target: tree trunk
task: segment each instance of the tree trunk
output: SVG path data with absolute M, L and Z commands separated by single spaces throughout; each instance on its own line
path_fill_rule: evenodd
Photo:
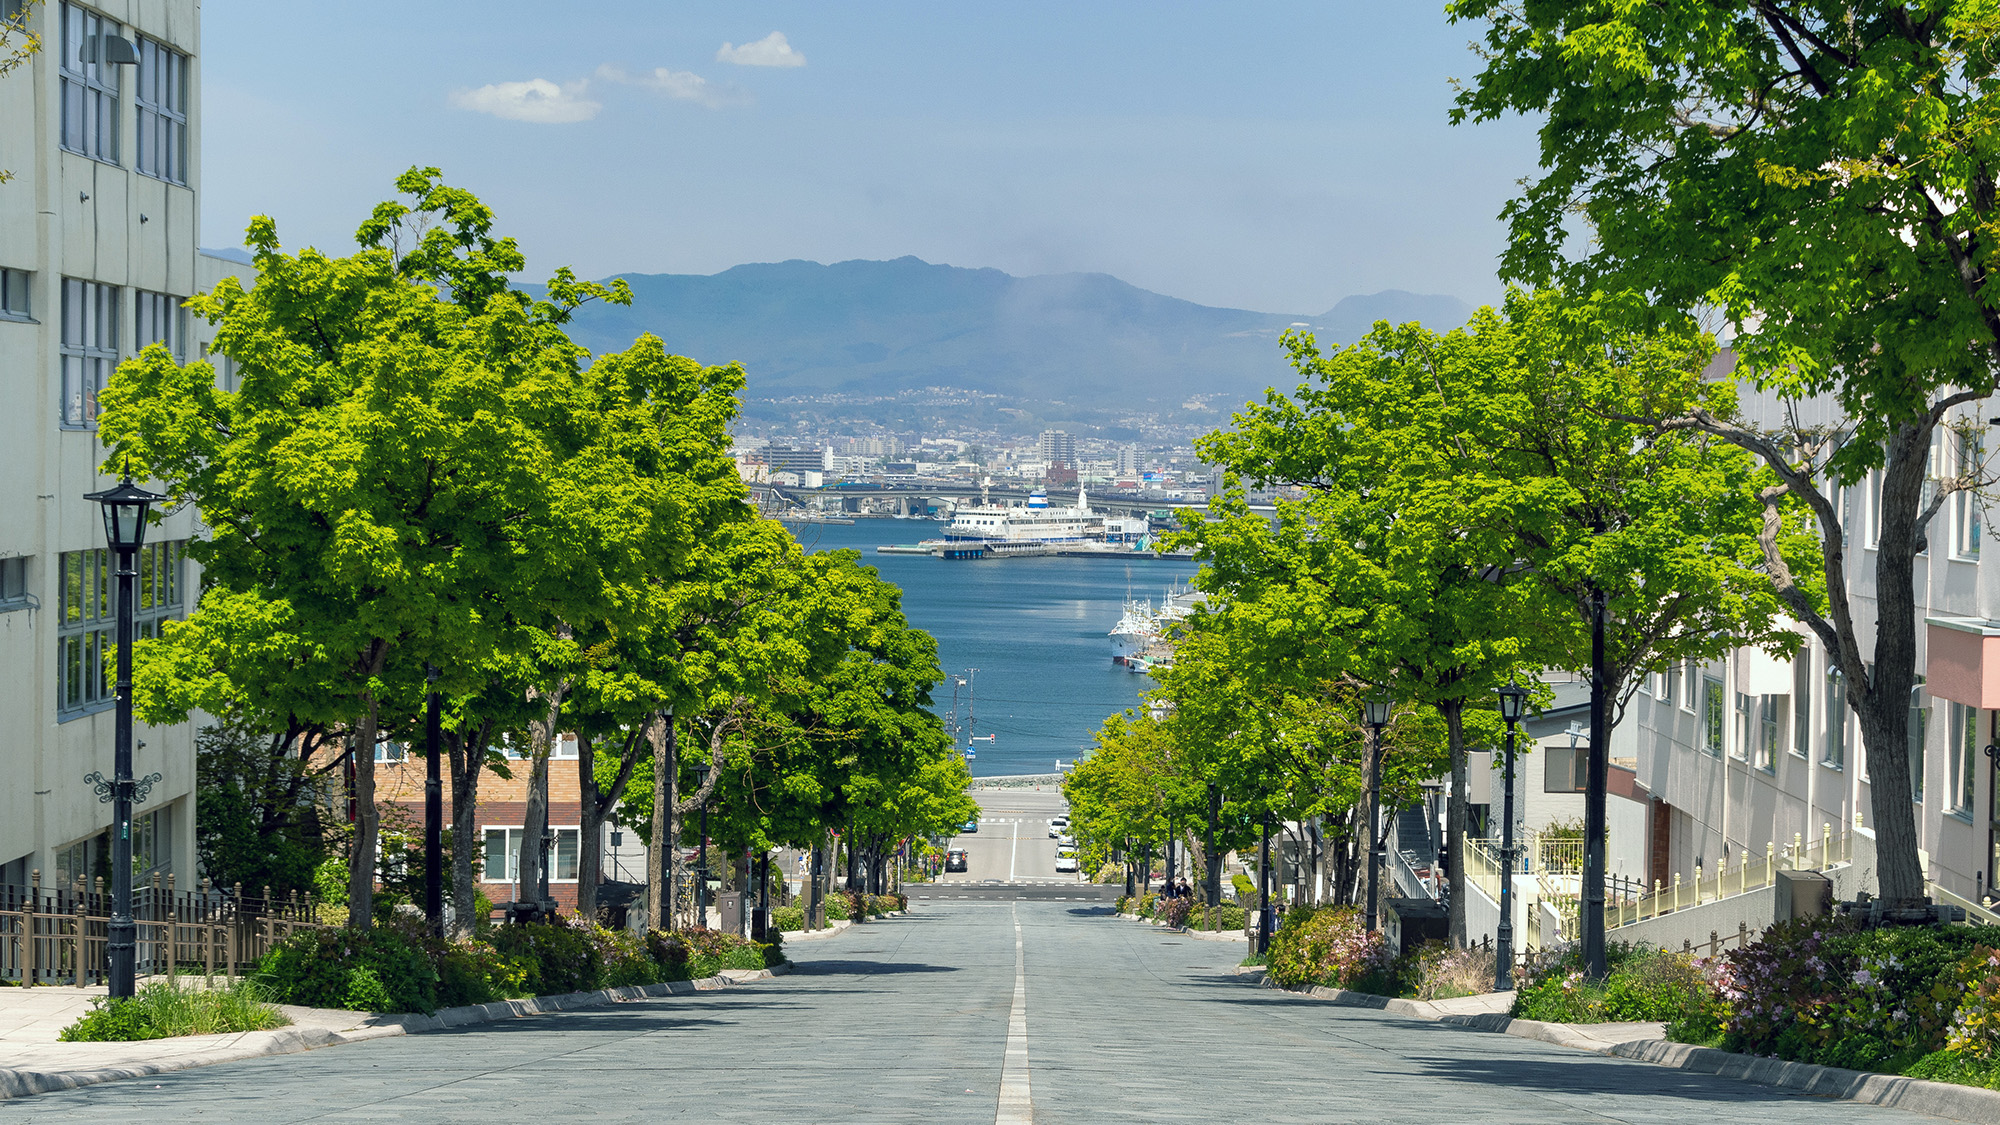
M 1864 692 L 1849 691 L 1848 699 L 1859 713 L 1877 848 L 1877 879 L 1886 910 L 1917 910 L 1926 904 L 1924 873 L 1919 860 L 1910 758 L 1910 712 L 1916 686 L 1915 551 L 1926 530 L 1918 525 L 1933 427 L 1904 426 L 1898 430 L 1884 475 L 1880 540 L 1877 556 L 1876 640 L 1873 675 Z
M 652 718 L 648 725 L 648 741 L 651 746 L 654 788 L 649 849 L 647 864 L 648 889 L 647 894 L 648 925 L 651 929 L 669 931 L 675 928 L 671 857 L 677 849 L 670 831 L 677 766 L 674 742 L 675 728 L 672 708 L 667 708 Z
M 1449 866 L 1448 919 L 1449 944 L 1455 948 L 1466 948 L 1468 936 L 1467 904 L 1460 873 L 1465 870 L 1467 824 L 1469 817 L 1469 761 L 1465 740 L 1463 721 L 1464 698 L 1460 697 L 1440 702 L 1436 708 L 1446 720 L 1451 772 L 1450 792 L 1447 799 L 1445 855 Z M 1435 830 L 1435 825 L 1427 823 L 1431 812 L 1426 809 L 1427 833 Z
M 1219 921 L 1219 907 L 1221 900 L 1221 881 L 1223 857 L 1215 842 L 1222 802 L 1221 789 L 1211 784 L 1208 789 L 1207 833 L 1204 843 L 1205 899 L 1213 930 Z
M 476 917 L 477 888 L 479 872 L 476 861 L 481 849 L 476 814 L 479 785 L 484 772 L 485 747 L 491 724 L 477 724 L 463 717 L 461 730 L 447 735 L 451 776 L 451 825 L 453 845 L 452 864 L 453 877 L 451 889 L 454 919 L 453 937 L 471 938 L 481 920 Z
M 547 829 L 548 755 L 546 746 L 535 746 L 542 739 L 531 735 L 531 758 L 524 811 L 523 833 L 519 848 L 517 900 L 540 905 L 543 882 L 542 847 L 544 833 Z
M 351 757 L 354 769 L 355 832 L 349 858 L 348 904 L 350 928 L 366 928 L 371 925 L 380 819 L 375 797 L 374 768 L 375 744 L 378 732 L 378 702 L 373 692 L 364 692 L 362 717 L 354 732 Z

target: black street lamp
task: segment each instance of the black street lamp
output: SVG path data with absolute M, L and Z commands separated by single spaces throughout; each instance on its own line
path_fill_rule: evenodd
M 704 798 L 700 811 L 700 847 L 697 867 L 696 906 L 696 927 L 706 928 L 706 902 L 708 874 L 707 856 L 708 842 L 708 802 Z M 711 766 L 707 759 L 697 761 L 694 767 L 698 790 L 706 785 Z
M 132 656 L 134 633 L 136 554 L 144 543 L 149 507 L 165 497 L 134 486 L 128 474 L 118 486 L 84 496 L 102 506 L 108 545 L 116 556 L 116 678 L 113 779 L 107 782 L 95 771 L 86 779 L 96 786 L 100 802 L 113 802 L 112 864 L 113 902 L 107 935 L 109 996 L 132 997 L 135 991 L 136 926 L 132 915 L 132 854 L 131 825 L 134 803 L 143 800 L 160 774 L 137 782 L 133 775 Z
M 1514 811 L 1516 728 L 1522 717 L 1529 692 L 1511 679 L 1507 685 L 1497 690 L 1500 714 L 1506 724 L 1504 778 L 1502 863 L 1503 871 L 1500 892 L 1500 915 L 1496 936 L 1496 966 L 1495 991 L 1507 991 L 1512 988 L 1511 971 L 1513 962 L 1513 887 L 1515 866 Z
M 1386 692 L 1378 689 L 1364 699 L 1364 720 L 1370 731 L 1370 776 L 1368 813 L 1371 837 L 1368 873 L 1365 928 L 1370 931 L 1378 929 L 1379 878 L 1386 849 L 1380 822 L 1381 763 L 1383 755 L 1383 731 L 1389 721 L 1392 701 Z
M 1267 953 L 1272 931 L 1273 914 L 1270 891 L 1271 873 L 1270 841 L 1271 835 L 1271 814 L 1268 808 L 1262 814 L 1258 888 L 1259 908 L 1257 943 L 1257 952 L 1261 955 Z

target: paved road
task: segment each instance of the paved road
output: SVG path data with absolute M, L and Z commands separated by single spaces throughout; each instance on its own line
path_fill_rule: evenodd
M 1066 807 L 1059 790 L 1014 789 L 977 791 L 972 794 L 982 807 L 978 832 L 955 835 L 949 846 L 968 850 L 968 871 L 946 874 L 940 883 L 1080 883 L 1080 877 L 1073 873 L 1058 873 L 1055 869 L 1057 841 L 1049 835 L 1050 819 Z
M 1070 1123 L 1120 1121 L 1450 1123 L 1788 1125 L 1933 1121 L 1913 1114 L 1828 1100 L 1297 998 L 1248 986 L 1231 971 L 1241 947 L 1190 940 L 1110 917 L 1107 908 L 1082 903 L 947 903 L 799 947 L 800 972 L 744 988 L 348 1046 L 0 1102 L 0 1122 L 392 1122 L 647 1121 Z

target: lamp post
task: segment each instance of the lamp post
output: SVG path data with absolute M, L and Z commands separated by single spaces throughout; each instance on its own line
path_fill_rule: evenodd
M 143 545 L 149 507 L 164 497 L 134 486 L 128 474 L 118 486 L 84 496 L 101 504 L 108 545 L 116 556 L 116 680 L 113 779 L 107 782 L 95 771 L 85 779 L 96 786 L 100 801 L 113 803 L 112 862 L 113 903 L 107 931 L 107 962 L 110 997 L 134 996 L 136 927 L 132 914 L 132 855 L 131 824 L 134 804 L 144 798 L 159 777 L 157 773 L 140 782 L 133 777 L 132 656 L 134 633 L 136 554 Z
M 1579 911 L 1586 978 L 1600 982 L 1607 978 L 1605 899 L 1608 763 L 1610 736 L 1610 672 L 1606 656 L 1607 594 L 1601 589 L 1591 590 L 1592 631 L 1590 743 L 1586 773 L 1584 862 Z
M 1381 867 L 1386 850 L 1380 823 L 1380 798 L 1383 731 L 1389 720 L 1392 703 L 1387 693 L 1378 689 L 1364 700 L 1364 720 L 1370 731 L 1370 768 L 1369 801 L 1370 850 L 1368 871 L 1365 928 L 1371 932 L 1378 928 L 1379 883 Z
M 1258 954 L 1267 953 L 1272 930 L 1272 911 L 1270 899 L 1270 852 L 1271 814 L 1268 808 L 1262 814 L 1258 888 L 1259 892 Z
M 697 927 L 706 928 L 706 902 L 708 873 L 707 860 L 708 834 L 707 830 L 708 802 L 704 799 L 701 806 L 699 827 L 700 839 L 695 902 Z M 696 762 L 695 769 L 698 790 L 706 785 L 710 769 L 710 763 L 705 759 Z
M 434 938 L 444 938 L 443 885 L 441 727 L 441 697 L 437 689 L 438 667 L 430 664 L 427 668 L 426 726 L 425 743 L 426 767 L 425 796 L 425 907 L 427 923 Z
M 1500 714 L 1506 725 L 1503 813 L 1503 841 L 1501 851 L 1503 870 L 1500 892 L 1500 915 L 1496 935 L 1496 962 L 1495 991 L 1509 991 L 1512 987 L 1511 972 L 1513 961 L 1513 889 L 1515 865 L 1514 836 L 1514 799 L 1516 728 L 1523 715 L 1528 692 L 1510 678 L 1509 684 L 1497 690 Z

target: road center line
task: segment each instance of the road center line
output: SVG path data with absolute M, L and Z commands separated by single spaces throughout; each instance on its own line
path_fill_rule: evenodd
M 1024 949 L 1017 907 L 1010 907 L 1015 932 L 1016 974 L 1001 1081 L 998 1094 L 996 1125 L 1032 1125 L 1033 1118 L 1026 1031 Z

